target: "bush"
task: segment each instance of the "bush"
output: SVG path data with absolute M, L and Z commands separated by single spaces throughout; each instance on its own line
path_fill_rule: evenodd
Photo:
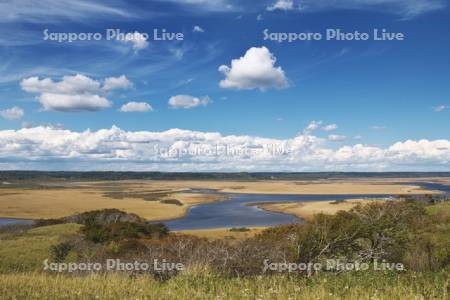
M 238 228 L 232 228 L 228 230 L 231 232 L 246 232 L 250 231 L 250 229 L 245 227 L 242 227 Z
M 63 218 L 65 223 L 74 223 L 86 225 L 101 224 L 111 224 L 119 222 L 145 223 L 145 220 L 141 218 L 135 214 L 129 213 L 124 212 L 117 209 L 105 209 L 101 210 L 98 210 L 86 212 L 79 214 Z
M 50 247 L 50 253 L 53 261 L 58 263 L 63 262 L 73 247 L 71 243 L 65 242 L 63 242 L 58 244 Z
M 176 199 L 164 199 L 166 200 L 161 200 L 160 203 L 167 204 L 171 204 L 179 206 L 183 206 L 183 203 Z
M 424 204 L 415 202 L 388 202 L 386 203 L 376 203 L 356 207 L 348 212 L 342 211 L 333 216 L 319 214 L 302 224 L 285 225 L 269 229 L 265 231 L 257 237 L 261 243 L 278 245 L 286 250 L 288 260 L 303 263 L 313 263 L 328 259 L 338 259 L 352 261 L 369 262 L 385 259 L 391 262 L 403 262 L 408 248 L 413 248 L 414 239 L 426 229 L 436 233 L 436 229 L 431 227 L 433 223 L 425 210 Z M 425 253 L 421 248 L 430 246 L 425 244 L 421 246 L 416 242 L 417 251 Z M 440 251 L 440 261 L 447 261 L 446 253 Z M 427 266 L 433 265 L 427 262 Z M 430 247 L 436 249 L 435 245 Z M 441 267 L 446 263 L 441 263 Z
M 166 226 L 162 224 L 147 224 L 143 223 L 121 222 L 110 224 L 105 224 L 89 223 L 82 228 L 81 231 L 85 236 L 87 240 L 97 243 L 103 243 L 113 241 L 117 241 L 129 239 L 146 238 L 159 238 L 168 235 L 168 230 Z

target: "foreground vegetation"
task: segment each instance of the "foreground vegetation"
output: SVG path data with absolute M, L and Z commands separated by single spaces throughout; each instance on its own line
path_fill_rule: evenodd
M 333 274 L 324 274 L 310 278 L 296 276 L 280 275 L 243 278 L 228 278 L 206 271 L 198 271 L 184 273 L 166 281 L 160 281 L 148 276 L 130 277 L 117 274 L 101 275 L 93 275 L 86 277 L 53 276 L 44 274 L 34 273 L 7 275 L 0 275 L 0 293 L 3 299 L 157 299 L 297 299 L 408 299 L 448 299 L 449 291 L 447 274 L 441 273 L 431 274 L 413 273 L 400 275 L 393 273 L 350 273 L 337 276 Z
M 342 211 L 334 215 L 317 215 L 304 223 L 280 226 L 265 230 L 253 237 L 239 241 L 216 240 L 169 233 L 161 224 L 147 224 L 138 216 L 115 210 L 103 210 L 80 214 L 57 220 L 40 221 L 37 228 L 21 227 L 0 230 L 0 294 L 3 299 L 246 299 L 448 299 L 450 266 L 450 205 L 446 202 L 430 205 L 415 201 L 390 201 L 357 206 L 349 211 Z M 87 272 L 61 273 L 43 270 L 43 260 L 48 259 L 52 262 L 102 262 L 111 258 L 128 262 L 163 260 L 180 263 L 186 267 L 181 271 L 151 271 Z M 337 259 L 347 262 L 368 263 L 371 267 L 367 270 L 298 270 L 291 272 L 281 269 L 263 269 L 267 261 L 275 263 L 324 263 L 329 259 Z M 374 270 L 376 259 L 404 265 L 406 270 Z M 246 232 L 246 228 L 233 229 Z

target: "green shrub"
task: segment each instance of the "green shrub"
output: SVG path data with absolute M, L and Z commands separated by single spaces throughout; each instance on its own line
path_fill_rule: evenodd
M 163 199 L 165 200 L 161 200 L 160 203 L 167 204 L 171 204 L 179 206 L 183 206 L 183 203 L 176 199 Z
M 71 243 L 67 242 L 63 242 L 56 245 L 52 245 L 50 248 L 50 254 L 54 262 L 63 262 L 73 247 Z
M 250 229 L 245 227 L 241 227 L 237 228 L 234 227 L 228 230 L 231 232 L 246 232 L 250 231 Z
M 86 239 L 96 243 L 103 243 L 111 241 L 117 241 L 129 239 L 146 238 L 159 238 L 168 234 L 168 230 L 166 226 L 162 224 L 147 224 L 143 223 L 121 222 L 111 224 L 107 224 L 87 223 L 80 231 L 85 235 Z

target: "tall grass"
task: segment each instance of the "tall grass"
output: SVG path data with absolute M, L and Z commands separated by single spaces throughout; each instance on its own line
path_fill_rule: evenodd
M 49 257 L 49 250 L 52 245 L 56 245 L 65 235 L 72 235 L 78 232 L 78 231 L 81 226 L 76 224 L 61 224 L 59 225 L 47 226 L 34 228 L 23 233 L 11 236 L 4 236 L 0 235 L 0 272 L 32 271 L 42 269 L 42 261 Z
M 448 274 L 443 273 L 429 274 L 412 273 L 408 274 L 380 273 L 352 273 L 339 275 L 323 274 L 310 279 L 294 276 L 285 275 L 263 276 L 244 278 L 227 278 L 208 272 L 188 272 L 166 281 L 158 281 L 149 276 L 128 277 L 120 274 L 98 275 L 91 275 L 84 277 L 55 276 L 38 273 L 6 274 L 0 275 L 0 295 L 5 299 L 159 299 L 312 299 L 448 299 Z

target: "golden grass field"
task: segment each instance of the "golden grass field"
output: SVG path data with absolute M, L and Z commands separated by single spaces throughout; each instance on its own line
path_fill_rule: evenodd
M 368 194 L 372 195 L 387 194 L 419 194 L 426 193 L 418 186 L 406 184 L 396 184 L 397 180 L 393 179 L 385 180 L 369 180 L 355 179 L 353 180 L 337 180 L 297 181 L 278 181 L 274 180 L 266 181 L 201 181 L 197 180 L 173 181 L 142 181 L 138 182 L 134 181 L 124 182 L 122 183 L 134 185 L 140 184 L 139 188 L 149 188 L 165 190 L 207 189 L 214 189 L 222 192 L 235 193 L 266 194 L 328 194 L 332 195 L 341 194 Z M 431 193 L 434 191 L 426 191 Z
M 222 200 L 223 196 L 186 193 L 189 189 L 213 189 L 230 193 L 277 194 L 364 194 L 372 195 L 383 194 L 410 194 L 433 193 L 433 191 L 424 191 L 418 186 L 403 184 L 398 184 L 397 180 L 390 179 L 382 180 L 378 179 L 372 180 L 359 180 L 277 181 L 198 181 L 175 181 L 130 180 L 126 181 L 91 181 L 87 182 L 63 181 L 23 183 L 23 187 L 18 184 L 0 184 L 0 217 L 24 218 L 28 219 L 47 218 L 58 218 L 73 214 L 97 209 L 114 208 L 137 214 L 142 217 L 154 221 L 167 220 L 182 217 L 191 206 L 198 204 Z M 180 201 L 182 205 L 160 202 L 168 199 Z
M 308 278 L 284 275 L 243 278 L 226 278 L 212 274 L 206 270 L 197 270 L 184 273 L 166 281 L 159 281 L 149 276 L 139 276 L 135 278 L 118 274 L 95 274 L 85 277 L 56 275 L 36 273 L 0 274 L 0 294 L 6 299 L 144 299 L 154 300 L 185 299 L 191 300 L 222 299 L 266 299 L 281 300 L 290 299 L 294 300 L 313 299 L 333 300 L 338 299 L 375 299 L 380 300 L 409 299 L 448 299 L 448 280 L 443 272 L 436 274 L 391 274 L 368 272 L 359 273 L 351 272 L 337 276 L 333 274 L 325 274 Z
M 101 209 L 114 208 L 138 215 L 149 220 L 164 220 L 182 217 L 191 206 L 202 203 L 221 200 L 223 197 L 210 195 L 178 193 L 170 194 L 170 199 L 175 199 L 184 204 L 180 206 L 172 204 L 162 203 L 159 201 L 166 199 L 168 196 L 161 197 L 154 201 L 150 201 L 137 198 L 125 198 L 117 199 L 106 196 L 99 190 L 93 189 L 72 189 L 31 190 L 18 190 L 8 191 L 0 190 L 0 217 L 6 217 L 30 219 L 47 218 L 58 218 L 78 213 Z
M 205 229 L 199 230 L 188 230 L 178 231 L 178 233 L 193 235 L 198 237 L 212 239 L 224 239 L 237 240 L 237 241 L 245 239 L 250 238 L 263 231 L 267 227 L 252 227 L 248 229 L 247 227 L 248 231 L 230 231 L 230 228 Z
M 385 200 L 365 199 L 349 199 L 342 202 L 336 203 L 333 201 L 322 201 L 300 202 L 302 203 L 294 202 L 270 203 L 265 203 L 257 204 L 258 207 L 269 211 L 290 214 L 306 219 L 309 219 L 315 215 L 320 213 L 327 214 L 334 214 L 340 211 L 349 211 L 357 205 L 362 205 L 370 203 L 374 201 L 383 201 Z

